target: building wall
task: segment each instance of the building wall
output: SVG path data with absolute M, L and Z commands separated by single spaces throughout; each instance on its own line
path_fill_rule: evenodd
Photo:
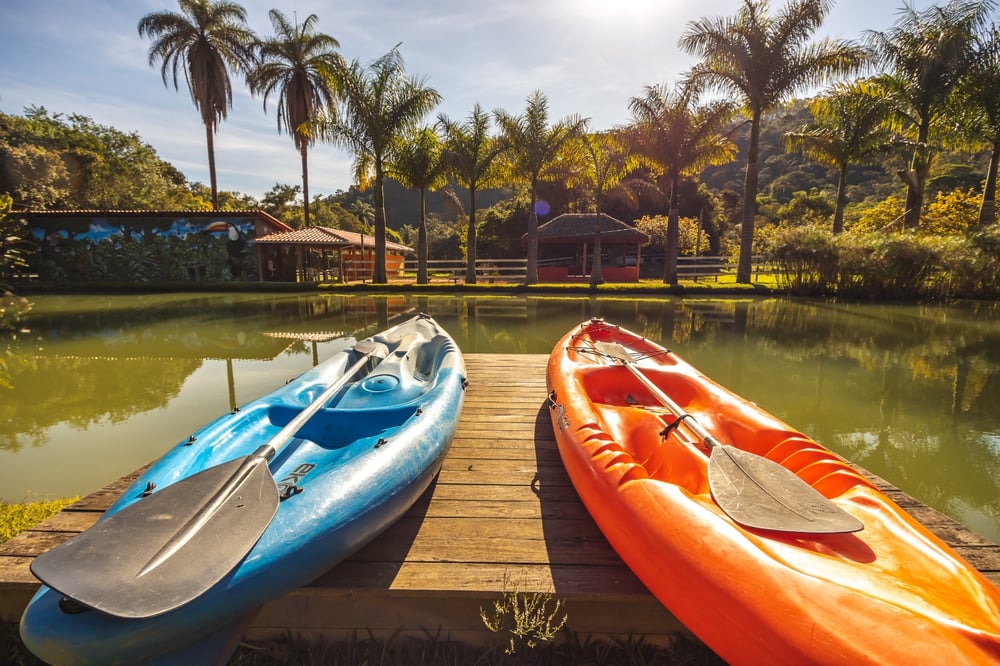
M 30 236 L 35 242 L 35 251 L 30 260 L 30 272 L 41 280 L 127 281 L 178 280 L 257 280 L 258 267 L 256 257 L 250 246 L 255 236 L 271 230 L 267 223 L 252 215 L 204 214 L 200 213 L 159 215 L 84 214 L 72 215 L 39 213 L 28 216 Z

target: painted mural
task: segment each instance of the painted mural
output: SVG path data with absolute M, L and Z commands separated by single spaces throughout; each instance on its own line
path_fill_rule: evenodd
M 38 248 L 32 259 L 31 271 L 43 280 L 121 281 L 140 282 L 160 280 L 257 280 L 258 265 L 252 246 L 257 221 L 252 217 L 229 217 L 221 215 L 209 217 L 106 217 L 52 218 L 41 221 L 31 220 L 29 228 Z

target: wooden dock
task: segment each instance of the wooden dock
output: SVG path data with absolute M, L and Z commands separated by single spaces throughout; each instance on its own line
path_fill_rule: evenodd
M 684 628 L 648 592 L 611 549 L 580 502 L 562 466 L 555 443 L 545 399 L 545 355 L 468 354 L 466 358 L 470 383 L 455 439 L 436 482 L 404 518 L 369 545 L 313 583 L 263 606 L 246 637 L 257 641 L 291 634 L 332 640 L 356 633 L 361 636 L 433 635 L 476 643 L 491 638 L 480 617 L 480 609 L 490 609 L 505 591 L 546 592 L 563 601 L 569 629 L 584 635 L 643 635 L 649 642 L 663 642 Z M 0 620 L 15 622 L 38 585 L 28 569 L 31 559 L 93 523 L 131 479 L 127 477 L 83 499 L 60 514 L 0 546 Z M 1000 585 L 1000 548 L 875 477 L 882 489 L 995 583 Z

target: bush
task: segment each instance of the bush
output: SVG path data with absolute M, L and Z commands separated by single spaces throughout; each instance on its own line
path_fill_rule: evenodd
M 966 235 L 932 235 L 910 231 L 896 232 L 876 231 L 862 232 L 855 230 L 835 235 L 819 226 L 810 225 L 791 228 L 779 227 L 766 234 L 766 256 L 779 270 L 779 283 L 793 293 L 801 295 L 819 295 L 832 291 L 841 296 L 884 299 L 910 299 L 930 297 L 960 297 L 993 298 L 1000 296 L 1000 224 Z
M 780 283 L 795 294 L 823 294 L 836 276 L 838 258 L 833 234 L 815 225 L 792 227 L 780 227 L 771 234 L 765 250 L 768 258 L 778 266 Z
M 9 194 L 0 194 L 0 286 L 20 273 L 27 265 L 27 225 L 23 220 L 13 216 L 11 213 L 13 201 Z
M 997 298 L 1000 294 L 1000 226 L 992 225 L 986 229 L 975 231 L 964 237 L 952 237 L 942 244 L 940 261 L 941 269 L 937 286 L 939 295 L 946 297 L 981 298 Z

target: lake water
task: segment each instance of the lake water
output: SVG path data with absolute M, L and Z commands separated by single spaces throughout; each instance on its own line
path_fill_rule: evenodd
M 996 542 L 1000 535 L 1000 304 L 966 303 L 949 306 L 846 304 L 773 298 L 723 299 L 544 297 L 176 294 L 139 296 L 37 296 L 20 334 L 0 336 L 0 390 L 0 500 L 14 501 L 87 494 L 154 459 L 212 419 L 267 392 L 350 344 L 340 336 L 372 334 L 411 310 L 428 312 L 450 331 L 465 353 L 549 353 L 560 336 L 583 320 L 597 315 L 662 342 L 707 374 L 831 448 Z

